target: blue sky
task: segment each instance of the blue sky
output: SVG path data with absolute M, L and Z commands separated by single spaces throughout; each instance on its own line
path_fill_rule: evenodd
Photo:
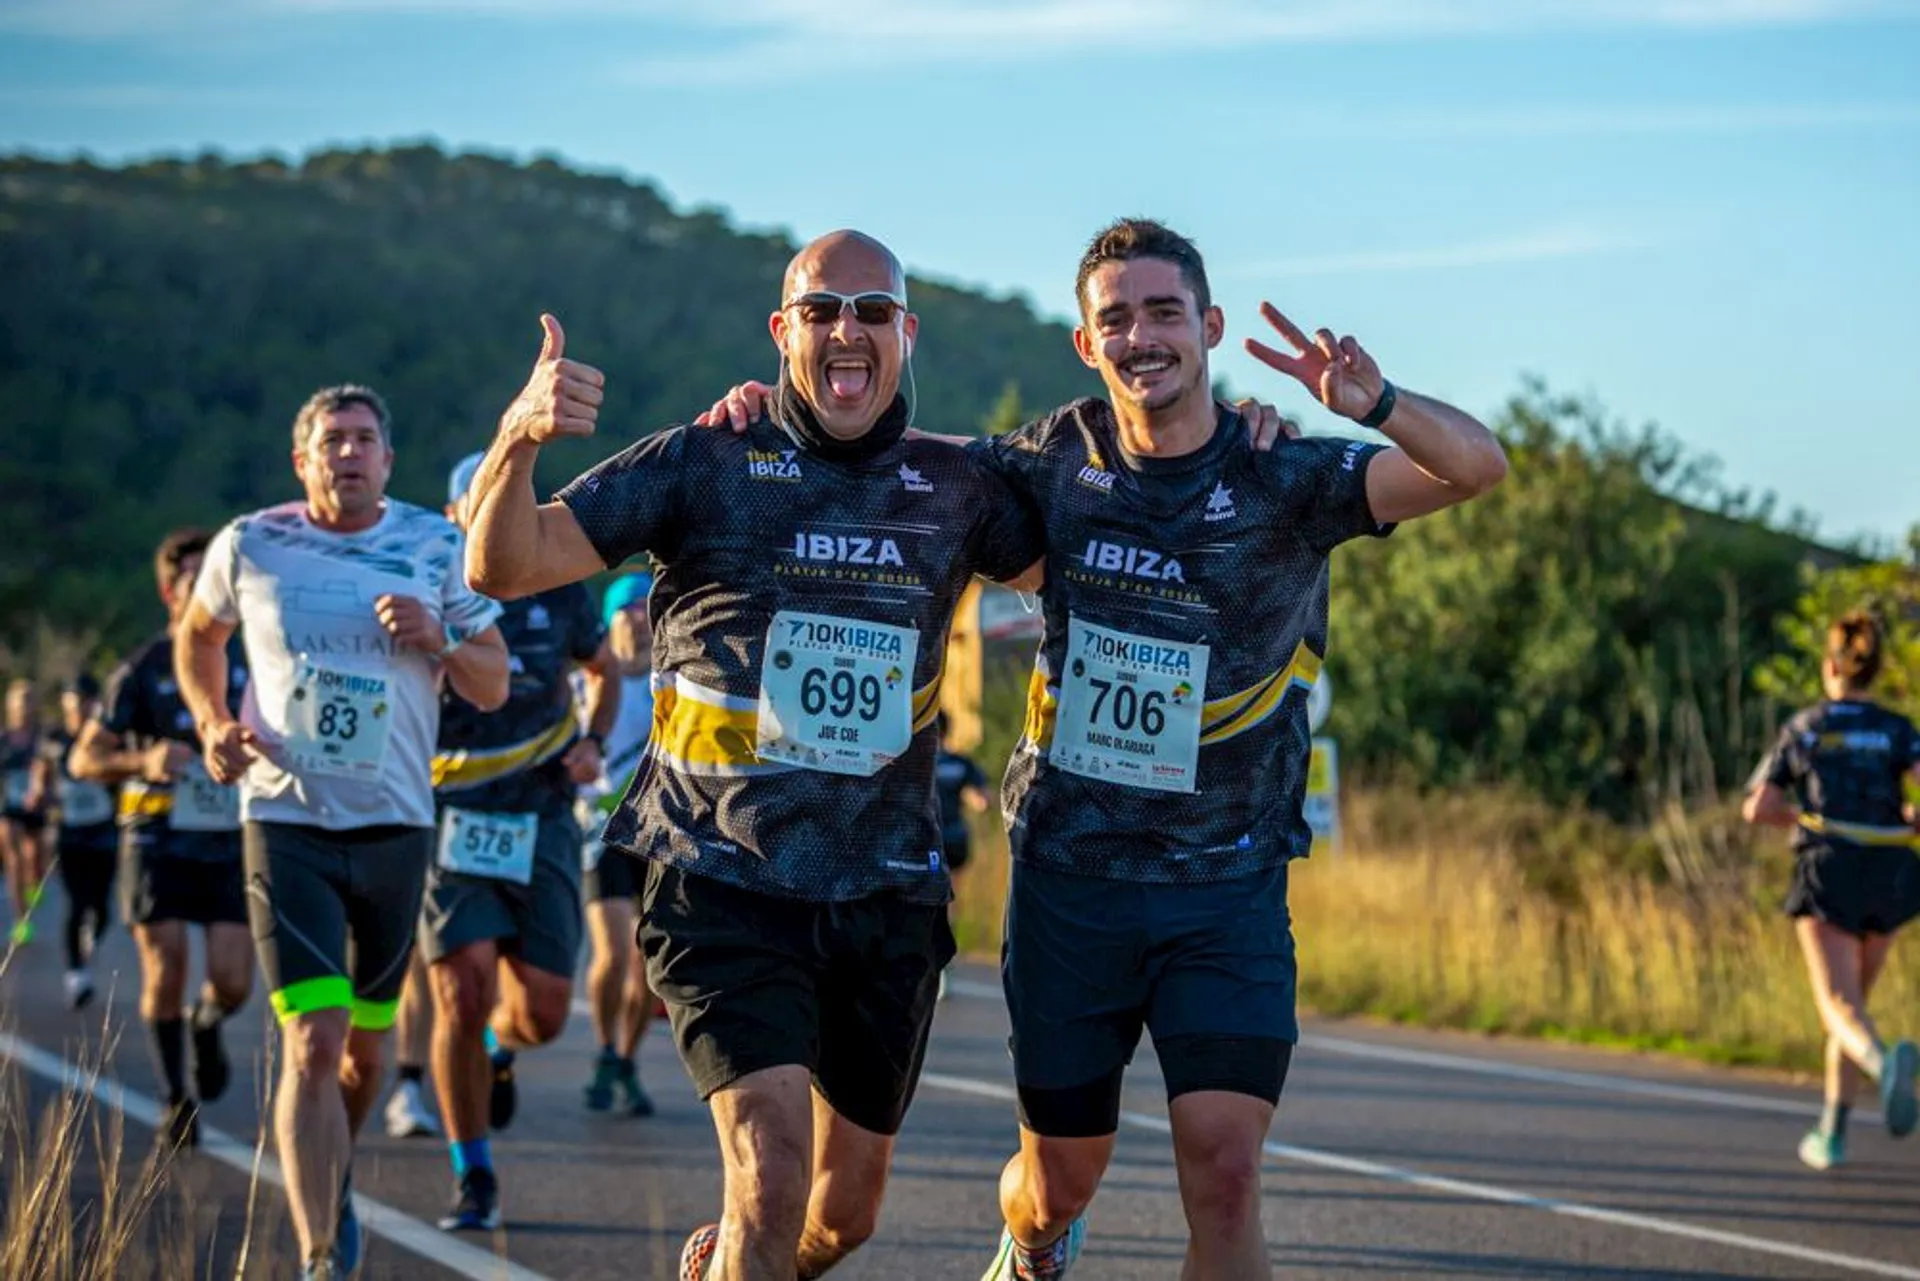
M 742 224 L 808 235 L 847 224 L 880 234 L 920 273 L 1025 295 L 1047 314 L 1070 315 L 1073 264 L 1088 234 L 1123 212 L 1167 218 L 1201 243 L 1230 326 L 1218 373 L 1307 417 L 1319 411 L 1237 349 L 1268 297 L 1301 322 L 1355 333 L 1396 381 L 1488 414 L 1534 372 L 1560 390 L 1591 393 L 1626 421 L 1653 421 L 1724 464 L 1726 478 L 1811 512 L 1824 535 L 1899 537 L 1920 515 L 1920 0 L 1026 0 L 812 0 L 196 0 L 0 0 L 0 147 L 111 158 L 203 149 L 294 154 L 328 143 L 423 138 L 522 155 L 542 152 L 655 180 L 678 205 L 723 205 Z

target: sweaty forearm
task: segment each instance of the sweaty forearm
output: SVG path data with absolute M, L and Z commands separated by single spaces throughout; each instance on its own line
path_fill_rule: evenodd
M 1506 455 L 1497 437 L 1478 420 L 1445 402 L 1398 388 L 1394 409 L 1381 429 L 1417 468 L 1444 484 L 1476 493 L 1489 489 L 1506 474 Z
M 468 492 L 469 513 L 465 567 L 469 586 L 499 600 L 525 594 L 542 561 L 541 524 L 533 476 L 539 447 L 504 427 L 481 463 Z

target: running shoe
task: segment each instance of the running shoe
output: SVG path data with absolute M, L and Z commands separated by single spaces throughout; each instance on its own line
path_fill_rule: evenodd
M 1803 1137 L 1798 1150 L 1799 1159 L 1813 1170 L 1826 1171 L 1842 1165 L 1845 1161 L 1845 1136 L 1840 1133 L 1830 1134 L 1822 1129 L 1816 1128 Z
M 403 1079 L 395 1088 L 385 1109 L 385 1126 L 388 1136 L 396 1138 L 431 1137 L 440 1134 L 438 1122 L 427 1108 L 420 1082 Z
M 497 1050 L 490 1055 L 492 1082 L 489 1099 L 489 1125 L 494 1132 L 503 1131 L 512 1123 L 517 1107 L 517 1090 L 514 1073 L 514 1055 L 511 1051 Z
M 603 1049 L 595 1059 L 592 1079 L 584 1089 L 585 1105 L 589 1111 L 601 1112 L 610 1111 L 613 1105 L 615 1090 L 620 1078 L 621 1057 L 610 1049 Z
M 197 1097 L 203 1103 L 215 1101 L 223 1095 L 230 1081 L 230 1063 L 224 1046 L 219 1022 L 203 1027 L 199 1014 L 199 1007 L 197 1003 L 189 1013 L 191 1059 Z
M 168 1153 L 197 1148 L 199 1144 L 198 1107 L 192 1099 L 181 1099 L 168 1105 L 157 1139 Z
M 437 1222 L 442 1231 L 491 1231 L 500 1227 L 502 1222 L 499 1204 L 499 1183 L 493 1170 L 482 1167 L 468 1169 L 457 1181 L 455 1202 L 449 1212 Z
M 87 1005 L 94 995 L 94 988 L 90 974 L 85 968 L 66 971 L 63 977 L 63 988 L 67 1005 L 70 1010 L 78 1011 Z
M 630 1059 L 621 1059 L 620 1063 L 618 1083 L 626 1113 L 631 1117 L 642 1118 L 654 1115 L 655 1107 L 650 1097 L 640 1083 L 635 1062 Z
M 708 1265 L 717 1248 L 719 1224 L 706 1224 L 691 1234 L 683 1248 L 678 1274 L 678 1281 L 705 1281 Z
M 342 1274 L 338 1271 L 334 1258 L 329 1255 L 319 1258 L 310 1260 L 303 1266 L 301 1274 L 302 1281 L 341 1281 Z
M 1004 1228 L 998 1252 L 989 1268 L 982 1276 L 981 1281 L 1054 1281 L 1065 1276 L 1082 1251 L 1086 1234 L 1085 1219 L 1075 1220 L 1064 1235 L 1046 1249 L 1046 1253 L 1029 1267 L 1022 1267 L 1019 1262 L 1020 1252 L 1009 1231 Z
M 1920 1103 L 1916 1099 L 1915 1075 L 1920 1074 L 1920 1048 L 1910 1041 L 1903 1040 L 1894 1044 L 1886 1053 L 1880 1083 L 1881 1104 L 1888 1130 L 1893 1137 L 1904 1137 L 1912 1132 L 1920 1118 Z

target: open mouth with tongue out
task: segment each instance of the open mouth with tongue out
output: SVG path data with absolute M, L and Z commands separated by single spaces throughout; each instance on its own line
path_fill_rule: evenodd
M 872 362 L 865 358 L 852 356 L 835 356 L 825 363 L 826 385 L 832 397 L 841 403 L 853 403 L 865 398 L 872 384 L 873 376 Z

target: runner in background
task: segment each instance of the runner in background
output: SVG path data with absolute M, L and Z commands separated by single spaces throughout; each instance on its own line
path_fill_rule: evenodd
M 1872 616 L 1856 611 L 1832 623 L 1820 672 L 1825 699 L 1793 715 L 1752 777 L 1742 812 L 1748 822 L 1792 831 L 1797 866 L 1784 910 L 1793 919 L 1826 1038 L 1825 1104 L 1819 1125 L 1802 1139 L 1800 1159 L 1813 1169 L 1828 1170 L 1845 1162 L 1847 1117 L 1862 1077 L 1876 1083 L 1885 1123 L 1894 1138 L 1912 1133 L 1920 1114 L 1915 1092 L 1920 1052 L 1910 1040 L 1886 1044 L 1867 1011 L 1868 997 L 1886 964 L 1896 932 L 1920 913 L 1920 817 L 1902 790 L 1909 779 L 1920 783 L 1920 733 L 1907 718 L 1874 702 L 1870 695 L 1883 663 L 1883 631 Z
M 440 827 L 422 911 L 421 936 L 434 1004 L 432 1063 L 456 1181 L 455 1203 L 439 1224 L 444 1231 L 491 1230 L 500 1225 L 500 1190 L 489 1134 L 508 1128 L 518 1103 L 513 1073 L 516 1053 L 556 1040 L 567 1022 L 582 928 L 580 830 L 572 811 L 577 789 L 602 776 L 602 744 L 616 717 L 620 692 L 601 621 L 585 586 L 575 582 L 505 602 L 498 625 L 508 648 L 510 687 L 506 704 L 482 712 L 452 690 L 444 690 L 434 773 Z M 465 527 L 465 492 L 482 457 L 475 453 L 456 466 L 450 480 L 449 518 Z M 577 702 L 569 675 L 576 668 L 583 677 L 583 697 Z
M 379 1098 L 384 1047 L 414 943 L 435 834 L 431 771 L 443 682 L 481 708 L 499 707 L 508 695 L 507 654 L 497 626 L 498 606 L 469 590 L 460 572 L 460 533 L 443 515 L 386 497 L 394 454 L 386 402 L 367 386 L 322 388 L 301 407 L 292 426 L 292 463 L 304 497 L 234 519 L 215 538 L 179 632 L 175 667 L 216 781 L 240 782 L 250 923 L 282 1032 L 273 1124 L 306 1278 L 349 1278 L 358 1268 L 365 1242 L 350 1184 L 355 1135 Z M 238 718 L 226 706 L 228 642 L 239 630 L 253 677 Z
M 970 861 L 971 836 L 967 815 L 985 813 L 990 807 L 989 779 L 977 764 L 969 757 L 952 749 L 946 738 L 947 724 L 943 717 L 940 723 L 941 744 L 935 767 L 935 784 L 939 797 L 945 858 L 957 888 Z M 942 969 L 938 997 L 943 1000 L 949 996 L 948 969 Z M 950 922 L 957 904 L 957 897 L 949 906 Z
M 246 1002 L 251 990 L 254 956 L 248 933 L 236 788 L 214 782 L 202 765 L 191 713 L 182 700 L 174 669 L 176 633 L 200 571 L 210 536 L 205 530 L 184 527 L 165 536 L 154 555 L 155 584 L 169 615 L 168 627 L 133 652 L 111 676 L 100 713 L 85 724 L 68 759 L 74 777 L 103 786 L 120 785 L 118 871 L 122 912 L 140 953 L 140 1015 L 146 1024 L 167 1113 L 161 1141 L 179 1146 L 197 1145 L 199 1105 L 221 1097 L 231 1076 L 220 1025 Z M 224 703 L 230 710 L 240 704 L 249 676 L 238 641 L 229 644 Z M 205 974 L 196 1002 L 187 1008 L 190 926 L 202 928 Z
M 58 809 L 57 866 L 68 901 L 63 936 L 67 966 L 62 982 L 68 1007 L 77 1010 L 89 1003 L 95 991 L 89 962 L 110 921 L 110 904 L 117 853 L 114 789 L 77 777 L 71 770 L 72 749 L 86 725 L 100 714 L 102 694 L 97 679 L 82 673 L 63 690 L 61 700 L 62 726 L 50 739 L 51 753 L 47 766 Z
M 628 573 L 610 582 L 601 601 L 609 648 L 620 677 L 619 717 L 607 739 L 603 777 L 583 791 L 580 804 L 582 826 L 587 835 L 583 853 L 591 956 L 587 979 L 587 994 L 598 1051 L 584 1095 L 587 1109 L 605 1113 L 618 1104 L 628 1115 L 651 1116 L 655 1108 L 638 1075 L 637 1049 L 656 1010 L 656 999 L 647 983 L 644 956 L 634 942 L 642 863 L 616 853 L 608 857 L 601 837 L 606 823 L 632 783 L 651 736 L 654 705 L 652 690 L 652 627 L 647 600 L 654 581 L 649 573 Z
M 46 871 L 45 827 L 48 796 L 38 788 L 35 764 L 40 758 L 39 702 L 33 681 L 18 677 L 7 686 L 5 701 L 5 729 L 0 738 L 0 786 L 4 786 L 4 808 L 0 810 L 0 859 L 4 859 L 8 899 L 13 918 L 10 939 L 15 947 L 30 943 L 35 935 L 32 914 L 43 894 Z

